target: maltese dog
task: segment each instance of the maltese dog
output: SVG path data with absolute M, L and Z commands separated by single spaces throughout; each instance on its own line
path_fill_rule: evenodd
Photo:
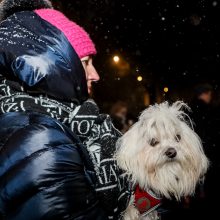
M 191 129 L 192 125 L 191 121 L 187 114 L 182 110 L 185 108 L 190 109 L 185 103 L 178 101 L 171 105 L 166 102 L 149 107 L 142 113 L 138 120 L 129 131 L 120 138 L 117 144 L 116 160 L 119 167 L 123 169 L 131 182 L 133 189 L 129 205 L 123 215 L 123 220 L 140 220 L 159 219 L 156 209 L 160 203 L 160 198 L 174 198 L 178 200 L 183 197 L 193 194 L 197 184 L 205 174 L 207 170 L 209 162 L 204 153 L 200 139 L 195 132 Z M 190 125 L 185 121 L 189 118 Z

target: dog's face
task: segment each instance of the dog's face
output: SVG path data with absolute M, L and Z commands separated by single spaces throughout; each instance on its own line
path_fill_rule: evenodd
M 172 195 L 178 199 L 183 196 L 189 195 L 194 192 L 196 185 L 199 180 L 206 172 L 208 165 L 208 161 L 203 151 L 200 139 L 192 129 L 188 126 L 184 120 L 185 113 L 181 109 L 186 105 L 181 102 L 177 102 L 170 106 L 166 102 L 159 105 L 152 106 L 143 112 L 138 121 L 118 142 L 118 150 L 116 154 L 116 158 L 119 166 L 127 172 L 127 174 L 131 175 L 134 184 L 138 184 L 145 190 L 150 189 L 159 194 L 169 199 Z

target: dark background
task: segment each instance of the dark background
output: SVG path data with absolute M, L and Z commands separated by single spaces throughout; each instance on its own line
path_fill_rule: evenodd
M 98 51 L 97 55 L 94 62 L 98 71 L 101 76 L 101 81 L 95 86 L 94 97 L 103 109 L 108 109 L 109 105 L 118 100 L 126 101 L 130 103 L 129 107 L 135 112 L 140 111 L 143 107 L 155 102 L 159 102 L 165 99 L 171 100 L 182 99 L 188 102 L 192 96 L 192 89 L 197 83 L 206 82 L 211 83 L 217 93 L 219 88 L 220 52 L 220 2 L 209 0 L 192 0 L 188 1 L 176 0 L 138 0 L 134 1 L 122 0 L 71 0 L 59 1 L 53 0 L 55 7 L 63 11 L 67 16 L 86 29 L 95 43 Z M 114 64 L 112 57 L 117 54 L 121 59 L 118 64 Z M 143 81 L 138 83 L 137 79 L 138 74 L 143 77 Z M 168 87 L 170 91 L 164 95 L 163 88 Z
M 98 71 L 101 76 L 101 81 L 95 87 L 94 95 L 97 102 L 105 109 L 114 102 L 119 99 L 130 103 L 130 108 L 137 112 L 142 108 L 156 101 L 159 102 L 165 99 L 171 100 L 182 99 L 188 102 L 192 96 L 192 89 L 195 84 L 202 82 L 209 82 L 218 93 L 219 86 L 220 52 L 220 2 L 209 0 L 192 0 L 188 1 L 176 0 L 138 0 L 134 1 L 122 0 L 71 0 L 59 1 L 53 0 L 55 7 L 63 11 L 67 16 L 86 29 L 95 43 L 98 51 L 97 55 L 94 62 Z M 111 58 L 117 54 L 121 58 L 120 63 L 116 65 Z M 166 85 L 170 90 L 165 96 L 163 89 Z M 143 77 L 143 81 L 138 83 L 137 79 L 138 74 Z

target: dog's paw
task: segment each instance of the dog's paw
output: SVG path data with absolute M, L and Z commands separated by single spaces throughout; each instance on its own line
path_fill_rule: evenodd
M 160 220 L 160 216 L 159 218 L 158 213 L 157 211 L 153 211 L 151 212 L 145 217 L 141 217 L 140 220 Z
M 129 206 L 128 206 L 124 213 L 123 218 L 123 220 L 140 220 L 140 215 L 138 210 L 132 205 L 131 205 Z

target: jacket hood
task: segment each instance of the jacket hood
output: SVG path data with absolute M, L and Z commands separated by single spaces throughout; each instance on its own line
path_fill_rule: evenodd
M 24 11 L 33 11 L 37 9 L 48 8 L 53 8 L 51 2 L 48 0 L 2 0 L 0 4 L 0 21 L 4 20 L 5 19 L 11 15 L 17 12 Z
M 77 100 L 81 103 L 88 98 L 87 86 L 85 74 L 83 67 L 79 58 L 74 49 L 70 44 L 64 34 L 57 28 L 41 18 L 34 11 L 24 11 L 15 13 L 4 20 L 0 25 L 0 73 L 6 77 L 20 82 L 27 90 L 42 93 L 59 99 L 72 101 Z

